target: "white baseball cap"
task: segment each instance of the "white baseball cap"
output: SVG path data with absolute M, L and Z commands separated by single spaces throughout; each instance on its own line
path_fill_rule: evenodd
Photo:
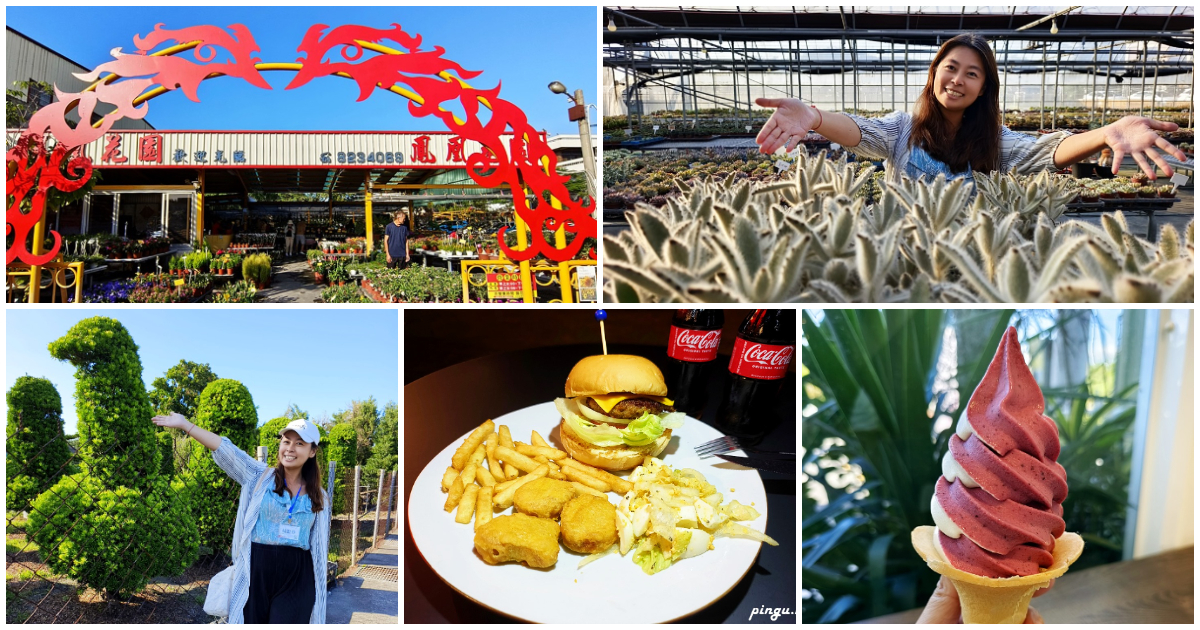
M 302 419 L 296 419 L 291 422 L 279 432 L 280 437 L 289 430 L 295 431 L 304 441 L 316 444 L 319 443 L 320 437 L 318 429 L 312 424 L 306 420 Z

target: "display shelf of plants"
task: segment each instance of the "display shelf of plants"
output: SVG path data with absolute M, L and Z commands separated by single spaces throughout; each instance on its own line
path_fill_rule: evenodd
M 318 242 L 320 250 L 327 258 L 331 258 L 339 256 L 344 257 L 352 257 L 361 256 L 366 254 L 366 237 L 351 237 L 342 242 L 323 239 Z
M 675 181 L 680 194 L 666 197 L 663 207 L 642 203 L 628 213 L 629 229 L 604 238 L 606 299 L 611 301 L 670 302 L 1184 302 L 1194 302 L 1194 220 L 1181 231 L 1163 224 L 1154 243 L 1132 233 L 1122 212 L 1102 213 L 1098 225 L 1065 217 L 1070 205 L 1087 188 L 1103 186 L 1045 172 L 1035 175 L 996 173 L 975 176 L 975 187 L 961 180 L 891 182 L 877 176 L 872 166 L 801 153 L 781 176 L 765 181 L 748 181 L 731 173 L 721 180 L 710 175 Z M 863 191 L 876 185 L 876 200 Z
M 253 302 L 258 290 L 269 285 L 272 272 L 272 258 L 266 253 L 243 255 L 222 250 L 215 253 L 208 250 L 200 250 L 170 257 L 160 273 L 139 273 L 130 278 L 118 278 L 96 283 L 84 290 L 83 302 L 175 303 L 208 302 L 224 303 Z
M 276 238 L 277 234 L 274 232 L 266 233 L 241 233 L 234 235 L 229 246 L 226 249 L 232 252 L 243 253 L 259 251 L 269 251 L 275 249 L 276 245 Z

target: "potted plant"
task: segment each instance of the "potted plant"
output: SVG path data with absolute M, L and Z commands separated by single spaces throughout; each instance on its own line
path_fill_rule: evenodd
M 1117 187 L 1117 193 L 1119 198 L 1128 199 L 1136 198 L 1137 194 L 1137 188 L 1131 184 L 1125 184 Z
M 1156 190 L 1158 197 L 1163 198 L 1175 198 L 1175 187 L 1171 184 L 1164 185 L 1158 186 Z
M 1139 198 L 1153 198 L 1157 196 L 1157 189 L 1153 186 L 1143 185 L 1137 188 Z
M 1085 187 L 1080 192 L 1081 200 L 1085 203 L 1095 203 L 1099 201 L 1100 193 L 1096 189 L 1089 187 Z

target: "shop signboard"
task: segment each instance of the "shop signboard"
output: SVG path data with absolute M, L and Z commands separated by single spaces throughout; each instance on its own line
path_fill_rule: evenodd
M 522 299 L 523 295 L 521 277 L 520 273 L 488 273 L 486 277 L 487 279 L 487 290 L 489 300 L 494 299 Z

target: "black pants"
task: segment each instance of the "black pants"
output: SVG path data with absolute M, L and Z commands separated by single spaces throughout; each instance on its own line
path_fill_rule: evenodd
M 243 610 L 244 623 L 285 623 L 308 624 L 315 601 L 315 589 L 312 556 L 309 551 L 297 547 L 252 543 L 250 570 L 250 586 L 248 599 Z
M 393 257 L 392 262 L 387 263 L 387 269 L 400 269 L 402 270 L 408 267 L 408 262 L 404 258 L 400 257 Z

